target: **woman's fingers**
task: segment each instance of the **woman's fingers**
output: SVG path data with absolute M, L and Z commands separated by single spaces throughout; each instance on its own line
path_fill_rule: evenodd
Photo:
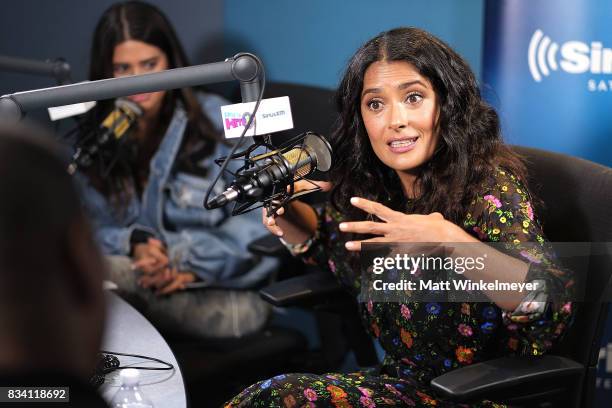
M 163 284 L 163 282 L 168 282 L 174 279 L 174 277 L 171 271 L 171 268 L 166 268 L 162 271 L 160 279 L 160 283 Z
M 377 202 L 358 197 L 352 197 L 350 201 L 352 205 L 363 210 L 368 213 L 376 216 L 380 219 L 387 222 L 393 221 L 397 219 L 407 215 L 400 212 L 395 211 Z
M 344 222 L 339 225 L 340 230 L 344 232 L 348 232 L 364 234 L 380 235 L 384 235 L 392 231 L 394 226 L 386 223 L 375 222 L 369 221 L 360 221 L 356 222 Z
M 164 252 L 165 254 L 166 250 L 164 243 L 160 240 L 155 238 L 149 238 L 148 241 L 147 241 L 150 246 L 158 248 Z
M 311 190 L 318 187 L 325 192 L 330 191 L 332 187 L 332 183 L 324 181 L 322 181 L 305 179 L 294 182 L 294 194 L 306 190 Z
M 285 213 L 285 211 L 284 207 L 280 207 L 276 209 L 275 215 L 272 215 L 271 211 L 267 208 L 264 208 L 263 212 L 264 216 L 264 218 L 268 217 L 272 217 L 281 216 Z M 272 201 L 272 206 L 279 206 L 281 202 L 277 201 Z
M 144 275 L 139 279 L 138 283 L 144 288 L 154 288 L 158 289 L 162 288 L 166 286 L 171 282 L 177 278 L 178 272 L 175 268 L 165 268 L 156 272 L 158 273 L 148 275 Z
M 165 295 L 181 290 L 185 289 L 187 283 L 194 282 L 196 278 L 194 274 L 190 272 L 179 272 L 175 269 L 172 269 L 172 274 L 173 278 L 168 284 L 161 288 L 156 291 L 156 295 Z
M 345 248 L 350 251 L 361 251 L 363 242 L 364 243 L 386 242 L 390 242 L 389 238 L 383 237 L 376 237 L 378 238 L 367 239 L 369 240 L 355 241 L 349 241 L 345 243 Z
M 155 246 L 151 246 L 150 245 L 148 255 L 154 258 L 155 258 L 160 266 L 167 266 L 169 261 L 164 249 Z
M 275 224 L 269 225 L 268 226 L 268 230 L 273 234 L 280 237 L 281 236 L 283 235 L 283 231 L 279 226 L 274 223 Z
M 155 294 L 159 296 L 162 295 L 166 295 L 176 291 L 185 289 L 184 283 L 179 279 L 177 278 L 170 282 L 166 285 L 158 289 L 155 293 Z
M 277 225 L 275 217 L 268 217 L 267 214 L 267 210 L 263 209 L 262 215 L 263 213 L 262 219 L 263 223 L 268 230 L 268 231 L 277 236 L 282 236 L 283 232 L 281 228 Z
M 135 255 L 136 260 L 132 265 L 132 269 L 139 270 L 147 274 L 153 273 L 159 269 L 165 267 L 169 264 L 169 260 L 166 254 L 166 249 L 160 240 L 150 239 L 146 245 L 145 249 L 140 251 L 139 254 Z
M 143 257 L 138 260 L 134 262 L 131 266 L 133 270 L 137 270 L 146 274 L 152 274 L 158 271 L 162 267 L 158 263 L 157 259 L 150 257 Z
M 154 238 L 149 238 L 147 241 L 148 244 L 152 246 L 154 246 L 158 248 L 164 248 L 164 243 L 159 240 L 160 239 Z

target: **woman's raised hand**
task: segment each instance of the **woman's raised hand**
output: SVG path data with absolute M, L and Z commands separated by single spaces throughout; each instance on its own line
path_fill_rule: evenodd
M 344 222 L 339 225 L 341 231 L 361 234 L 378 235 L 378 237 L 360 241 L 348 241 L 345 245 L 349 251 L 361 251 L 361 243 L 368 242 L 408 242 L 412 243 L 419 242 L 435 243 L 440 242 L 460 242 L 471 237 L 458 226 L 447 220 L 439 213 L 432 213 L 427 215 L 413 214 L 407 214 L 393 210 L 380 203 L 357 197 L 353 197 L 350 201 L 352 205 L 376 217 L 380 221 L 368 221 Z

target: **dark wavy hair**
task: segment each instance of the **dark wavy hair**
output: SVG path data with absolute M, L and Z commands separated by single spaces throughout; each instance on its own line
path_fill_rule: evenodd
M 170 22 L 157 7 L 140 1 L 129 1 L 114 4 L 103 13 L 96 27 L 93 38 L 89 70 L 89 80 L 96 80 L 113 77 L 113 56 L 116 45 L 128 40 L 136 40 L 156 46 L 164 52 L 168 60 L 168 69 L 178 68 L 190 65 L 187 57 Z M 88 175 L 93 176 L 96 185 L 106 196 L 123 195 L 126 186 L 125 179 L 138 173 L 148 175 L 149 161 L 159 145 L 179 100 L 186 111 L 188 124 L 183 142 L 179 154 L 179 159 L 188 169 L 192 164 L 189 157 L 196 152 L 203 157 L 211 154 L 214 150 L 215 143 L 220 140 L 209 118 L 204 115 L 194 92 L 190 87 L 177 90 L 168 90 L 164 97 L 157 128 L 147 137 L 147 142 L 140 152 L 129 157 L 119 156 L 122 158 L 112 170 L 109 177 L 102 181 L 93 168 Z M 113 107 L 113 100 L 100 102 L 86 119 L 86 129 L 96 128 Z
M 345 216 L 355 219 L 363 218 L 363 213 L 348 204 L 351 196 L 361 196 L 384 204 L 399 211 L 424 214 L 439 212 L 455 223 L 461 222 L 471 201 L 475 198 L 480 183 L 497 167 L 503 167 L 525 181 L 525 168 L 521 161 L 502 140 L 498 115 L 481 97 L 477 82 L 467 63 L 445 43 L 425 31 L 415 28 L 397 28 L 380 34 L 363 45 L 352 57 L 337 91 L 336 100 L 339 116 L 332 138 L 335 165 L 329 176 L 334 186 L 331 194 L 332 204 Z M 405 197 L 397 173 L 379 160 L 372 149 L 360 111 L 360 101 L 365 72 L 370 65 L 377 61 L 405 61 L 414 66 L 419 73 L 430 81 L 437 96 L 439 115 L 437 126 L 439 140 L 433 157 L 419 168 L 415 182 L 415 190 L 420 193 L 411 201 Z

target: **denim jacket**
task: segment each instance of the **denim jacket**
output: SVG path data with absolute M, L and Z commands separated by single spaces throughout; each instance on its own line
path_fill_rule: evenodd
M 232 288 L 247 288 L 263 281 L 278 266 L 278 260 L 267 257 L 257 258 L 246 249 L 249 243 L 267 233 L 261 221 L 261 212 L 256 210 L 233 218 L 230 214 L 231 207 L 212 210 L 204 210 L 203 203 L 206 191 L 220 168 L 214 164 L 214 159 L 228 154 L 230 148 L 218 142 L 214 153 L 206 158 L 202 164 L 209 169 L 205 178 L 172 170 L 183 138 L 187 123 L 186 111 L 178 105 L 161 143 L 151 161 L 148 181 L 141 197 L 133 196 L 126 209 L 119 214 L 106 198 L 93 187 L 85 176 L 77 173 L 77 183 L 83 191 L 84 206 L 94 225 L 97 239 L 104 253 L 110 255 L 130 255 L 130 236 L 135 228 L 150 232 L 166 244 L 171 265 L 179 270 L 193 272 L 210 286 Z M 198 94 L 199 99 L 204 111 L 218 131 L 222 131 L 220 107 L 229 103 L 222 98 L 211 94 Z M 220 179 L 211 196 L 221 193 L 231 181 L 231 174 Z M 241 164 L 230 162 L 230 169 L 234 170 Z

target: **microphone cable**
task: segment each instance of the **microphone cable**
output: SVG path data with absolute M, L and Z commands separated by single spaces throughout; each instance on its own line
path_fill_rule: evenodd
M 247 132 L 253 123 L 256 113 L 263 98 L 266 82 L 265 72 L 262 61 L 255 54 L 245 54 L 249 55 L 256 60 L 261 68 L 261 72 L 259 74 L 261 81 L 260 91 L 256 103 L 243 131 L 238 139 L 223 162 L 217 175 L 208 188 L 204 200 L 204 207 L 208 210 L 213 209 L 209 202 L 210 196 L 215 186 L 218 182 L 224 172 L 225 172 L 230 160 L 238 148 L 242 143 Z
M 95 388 L 96 388 L 104 384 L 106 375 L 114 371 L 122 369 L 131 368 L 142 370 L 161 371 L 173 370 L 176 367 L 172 364 L 157 358 L 142 355 L 114 352 L 112 351 L 100 350 L 97 363 L 93 374 L 89 380 L 89 384 Z M 154 362 L 164 365 L 161 367 L 139 366 L 132 365 L 122 366 L 119 360 L 116 356 L 122 356 L 138 358 L 150 362 Z

